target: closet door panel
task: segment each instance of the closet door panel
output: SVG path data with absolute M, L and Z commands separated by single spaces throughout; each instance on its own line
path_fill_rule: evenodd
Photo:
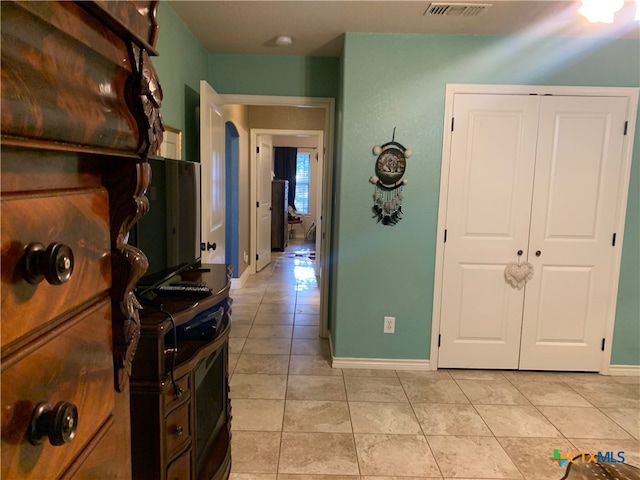
M 518 259 L 518 249 L 526 252 L 529 233 L 530 207 L 533 179 L 539 98 L 530 96 L 476 95 L 460 94 L 454 98 L 454 129 L 452 136 L 446 224 L 447 240 L 445 247 L 441 312 L 441 341 L 438 364 L 442 367 L 517 368 L 523 307 L 523 291 L 511 289 L 504 280 L 504 268 L 507 263 Z
M 601 346 L 609 303 L 616 300 L 610 297 L 612 262 L 612 237 L 615 226 L 627 100 L 623 98 L 591 97 L 544 97 L 541 104 L 528 260 L 534 265 L 535 277 L 527 283 L 523 323 L 520 369 L 599 370 L 601 363 Z

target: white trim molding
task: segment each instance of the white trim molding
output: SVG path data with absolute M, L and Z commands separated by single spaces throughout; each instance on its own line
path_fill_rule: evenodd
M 231 281 L 231 288 L 234 289 L 240 288 L 244 286 L 247 280 L 248 280 L 252 273 L 250 268 L 245 268 L 245 270 L 242 275 L 238 278 L 232 278 Z
M 327 331 L 331 358 L 331 368 L 354 369 L 389 370 L 412 370 L 427 371 L 432 369 L 429 360 L 403 359 L 389 359 L 367 358 L 335 357 L 330 331 Z
M 319 230 L 322 248 L 316 248 L 317 253 L 316 264 L 322 271 L 320 278 L 320 293 L 321 297 L 320 312 L 320 337 L 326 337 L 328 333 L 329 302 L 328 297 L 329 288 L 328 261 L 330 253 L 329 240 L 331 236 L 332 221 L 331 216 L 334 201 L 333 190 L 335 103 L 335 99 L 331 97 L 308 97 L 259 95 L 225 94 L 221 96 L 226 104 L 273 106 L 308 107 L 324 108 L 326 113 L 325 126 L 321 138 L 324 144 L 318 153 L 324 153 L 322 184 L 322 201 L 318 207 L 318 215 L 323 221 L 315 221 Z M 250 205 L 256 205 L 255 151 L 255 138 L 250 134 Z M 246 268 L 256 274 L 256 264 L 254 260 L 257 248 L 257 241 L 255 236 L 256 214 L 256 209 L 251 207 L 250 220 L 251 229 L 250 238 L 250 265 Z
M 610 365 L 608 374 L 612 376 L 640 376 L 640 365 Z
M 423 371 L 432 370 L 428 360 L 396 359 L 398 358 L 366 358 L 336 357 L 333 353 L 333 343 L 330 331 L 327 331 L 329 339 L 329 350 L 331 353 L 331 368 L 344 368 L 374 370 L 419 370 Z
M 332 355 L 331 359 L 332 363 L 332 368 L 355 369 L 399 370 L 415 370 L 426 371 L 430 370 L 429 360 L 399 359 L 386 359 L 364 358 L 358 358 L 336 357 Z

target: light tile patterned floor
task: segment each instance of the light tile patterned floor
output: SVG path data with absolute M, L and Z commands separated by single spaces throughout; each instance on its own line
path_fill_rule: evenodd
M 232 480 L 340 480 L 505 479 L 560 480 L 565 470 L 549 459 L 556 449 L 567 454 L 572 451 L 624 451 L 627 461 L 640 467 L 640 379 L 636 377 L 606 377 L 595 374 L 444 370 L 425 372 L 378 370 L 331 369 L 328 342 L 318 337 L 319 294 L 312 261 L 300 245 L 292 245 L 284 254 L 274 254 L 272 264 L 230 294 L 234 299 L 230 346 L 232 421 Z

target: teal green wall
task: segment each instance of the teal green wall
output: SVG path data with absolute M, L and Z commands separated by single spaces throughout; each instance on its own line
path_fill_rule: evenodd
M 619 365 L 640 365 L 640 360 L 640 254 L 640 164 L 638 152 L 640 141 L 640 133 L 637 128 L 635 136 L 635 143 L 628 202 L 619 286 L 611 363 Z
M 218 93 L 229 94 L 325 97 L 336 97 L 339 83 L 339 57 L 309 57 L 285 55 L 232 55 L 208 54 L 202 45 L 189 30 L 166 1 L 161 1 L 158 10 L 159 36 L 157 46 L 159 56 L 152 60 L 161 81 L 164 97 L 161 113 L 166 124 L 183 131 L 183 158 L 194 160 L 199 159 L 199 137 L 196 110 L 199 105 L 199 80 L 207 80 Z
M 152 60 L 161 82 L 164 96 L 161 111 L 165 124 L 180 129 L 183 133 L 183 158 L 190 160 L 199 160 L 199 141 L 198 120 L 196 114 L 196 109 L 199 105 L 199 81 L 207 78 L 207 52 L 172 9 L 167 2 L 163 1 L 159 3 L 158 13 L 159 35 L 156 47 L 160 55 Z
M 601 43 L 582 39 L 560 38 L 545 39 L 524 37 L 445 36 L 347 33 L 343 55 L 341 122 L 335 225 L 333 281 L 335 300 L 332 337 L 336 357 L 411 359 L 429 359 L 433 296 L 437 217 L 442 148 L 445 87 L 447 83 L 640 86 L 640 44 L 635 40 L 620 40 Z M 615 331 L 613 363 L 640 365 L 640 349 L 638 293 L 639 246 L 638 223 L 640 212 L 638 204 L 639 182 L 634 178 L 629 196 L 626 233 Z M 367 180 L 374 172 L 373 146 L 390 140 L 394 126 L 397 141 L 413 151 L 404 176 L 410 181 L 404 190 L 403 220 L 393 227 L 379 226 L 371 216 L 373 188 Z M 396 316 L 396 333 L 388 336 L 381 331 L 384 315 Z M 634 175 L 638 175 L 640 131 L 638 127 L 633 157 Z
M 336 97 L 338 85 L 339 58 L 335 57 L 310 57 L 286 55 L 246 55 L 210 54 L 208 64 L 209 82 L 218 93 L 287 96 L 328 97 Z
M 160 57 L 153 59 L 165 92 L 162 113 L 167 124 L 190 132 L 186 92 L 199 90 L 199 80 L 206 77 L 219 93 L 332 97 L 337 97 L 335 191 L 333 252 L 330 294 L 334 355 L 341 357 L 429 359 L 435 247 L 446 83 L 467 83 L 632 86 L 640 86 L 640 47 L 637 40 L 619 40 L 606 43 L 564 38 L 556 39 L 466 36 L 347 34 L 343 58 L 310 58 L 290 56 L 208 55 L 165 1 L 160 3 L 159 14 L 160 34 L 158 44 Z M 640 365 L 640 137 L 640 125 L 637 124 L 611 363 Z M 393 128 L 397 127 L 396 140 L 415 152 L 408 161 L 404 204 L 405 218 L 393 228 L 376 225 L 370 214 L 373 189 L 367 179 L 373 174 L 374 160 L 372 147 L 390 140 Z M 397 316 L 396 335 L 382 334 L 382 316 Z

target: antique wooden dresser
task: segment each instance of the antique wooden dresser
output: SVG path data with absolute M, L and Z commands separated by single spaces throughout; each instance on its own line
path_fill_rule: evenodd
M 1 2 L 1 227 L 1 361 L 2 443 L 0 476 L 4 479 L 99 478 L 131 478 L 129 376 L 140 332 L 138 307 L 132 288 L 148 266 L 145 255 L 125 243 L 130 229 L 149 207 L 145 194 L 150 178 L 147 156 L 156 152 L 163 136 L 159 110 L 162 94 L 149 56 L 155 55 L 157 1 L 97 1 L 85 2 Z

